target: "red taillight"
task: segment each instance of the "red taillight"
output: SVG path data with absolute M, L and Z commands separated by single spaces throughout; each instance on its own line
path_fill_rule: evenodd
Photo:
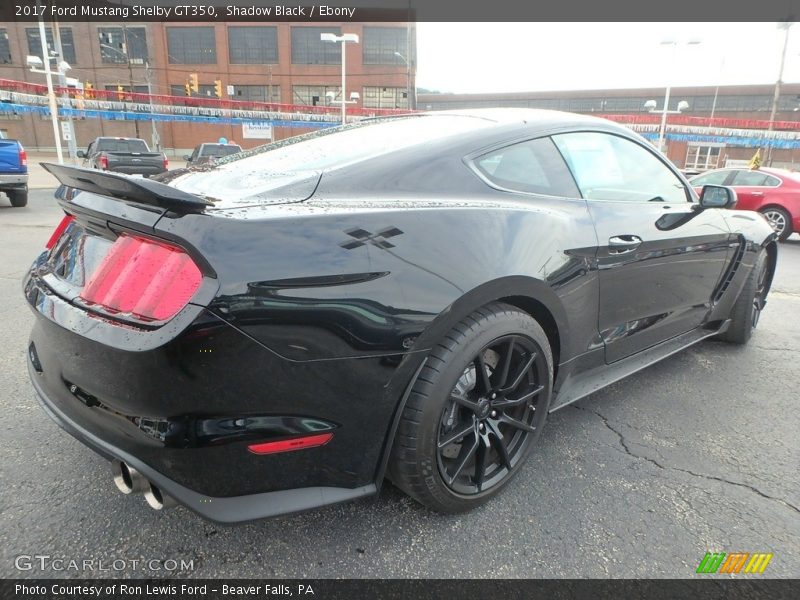
M 180 248 L 148 239 L 122 234 L 117 239 L 106 256 L 86 284 L 80 296 L 86 303 L 100 306 L 113 312 L 130 314 L 139 319 L 160 321 L 170 319 L 186 306 L 201 284 L 202 276 L 199 269 L 189 256 Z
M 169 165 L 169 161 L 167 157 L 165 156 L 164 158 L 163 165 L 165 169 L 168 169 Z
M 20 144 L 19 151 L 19 162 L 22 167 L 27 167 L 28 163 L 27 154 L 23 147 Z
M 50 250 L 55 245 L 74 218 L 72 215 L 65 215 L 62 220 L 59 224 L 54 231 L 46 244 L 46 249 Z
M 102 154 L 99 158 L 99 165 L 100 169 L 107 170 L 108 168 L 108 160 L 107 156 L 103 155 Z
M 252 453 L 262 455 L 286 452 L 325 445 L 332 438 L 334 433 L 323 433 L 313 435 L 285 440 L 252 444 L 248 446 L 248 450 Z

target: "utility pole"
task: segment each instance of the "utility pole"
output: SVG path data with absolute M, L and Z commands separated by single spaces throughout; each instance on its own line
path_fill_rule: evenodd
M 156 151 L 160 151 L 160 139 L 155 120 L 154 115 L 152 79 L 152 70 L 148 60 L 145 63 L 145 73 L 150 105 L 151 125 L 151 145 Z
M 129 72 L 130 90 L 131 94 L 135 93 L 134 79 L 132 65 L 130 55 L 130 47 L 127 27 L 123 22 L 122 26 L 123 38 L 123 47 L 122 49 L 125 55 Z M 134 119 L 135 135 L 136 138 L 141 138 L 138 119 Z
M 54 44 L 59 60 L 58 64 L 59 84 L 62 90 L 62 97 L 71 105 L 70 97 L 67 88 L 67 80 L 65 71 L 61 67 L 61 61 L 64 61 L 64 56 L 60 33 L 60 28 L 57 19 L 54 18 L 52 23 Z M 68 114 L 66 118 L 69 128 L 69 136 L 67 140 L 68 150 L 70 160 L 74 165 L 77 161 L 77 155 L 76 132 L 72 115 Z
M 779 23 L 778 27 L 784 29 L 784 40 L 778 77 L 775 86 L 773 99 L 769 121 L 768 130 L 770 132 L 774 130 L 774 125 L 780 97 L 780 93 L 788 45 L 790 28 L 794 23 L 788 22 Z M 772 166 L 772 155 L 773 145 L 767 145 L 766 162 L 767 166 Z

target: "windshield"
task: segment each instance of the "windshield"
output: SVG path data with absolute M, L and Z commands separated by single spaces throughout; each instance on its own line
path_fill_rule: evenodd
M 141 153 L 150 152 L 145 142 L 139 139 L 99 139 L 97 147 L 97 151 L 118 152 Z

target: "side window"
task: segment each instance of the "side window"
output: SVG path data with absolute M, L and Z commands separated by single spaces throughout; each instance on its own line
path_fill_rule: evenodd
M 650 151 L 634 142 L 615 135 L 593 132 L 582 132 L 552 136 L 555 142 L 573 173 L 584 198 L 594 200 L 688 202 L 687 191 L 680 179 Z
M 88 157 L 89 156 L 93 153 L 94 149 L 94 142 L 93 142 L 88 145 L 86 153 Z
M 721 170 L 719 171 L 714 171 L 700 175 L 691 179 L 690 183 L 697 187 L 705 185 L 722 185 L 731 173 L 730 171 Z
M 201 146 L 195 148 L 191 155 L 190 160 L 193 162 L 197 160 L 199 156 L 202 152 L 203 146 Z
M 768 177 L 765 173 L 755 170 L 737 170 L 731 185 L 736 186 L 763 186 L 767 184 Z
M 550 138 L 540 138 L 505 147 L 501 149 L 492 151 L 476 159 L 474 164 L 482 175 L 496 186 L 515 191 L 563 197 L 579 198 L 580 194 L 566 165 Z
M 764 185 L 767 186 L 777 187 L 781 184 L 781 180 L 778 178 L 773 176 L 767 175 L 766 178 Z

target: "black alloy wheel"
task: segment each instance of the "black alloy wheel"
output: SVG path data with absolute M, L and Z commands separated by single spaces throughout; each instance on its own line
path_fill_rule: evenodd
M 540 382 L 546 379 L 544 359 L 537 351 L 533 341 L 523 336 L 507 335 L 492 341 L 477 353 L 452 391 L 449 404 L 443 409 L 437 441 L 439 471 L 449 488 L 458 494 L 476 494 L 489 489 L 501 482 L 521 459 L 530 435 L 535 432 L 534 419 L 538 397 L 545 388 Z
M 548 338 L 539 323 L 528 314 L 510 305 L 493 303 L 476 311 L 455 325 L 431 351 L 410 392 L 393 445 L 388 475 L 397 486 L 424 505 L 441 512 L 462 512 L 482 504 L 499 492 L 519 471 L 544 426 L 552 390 L 553 356 Z

